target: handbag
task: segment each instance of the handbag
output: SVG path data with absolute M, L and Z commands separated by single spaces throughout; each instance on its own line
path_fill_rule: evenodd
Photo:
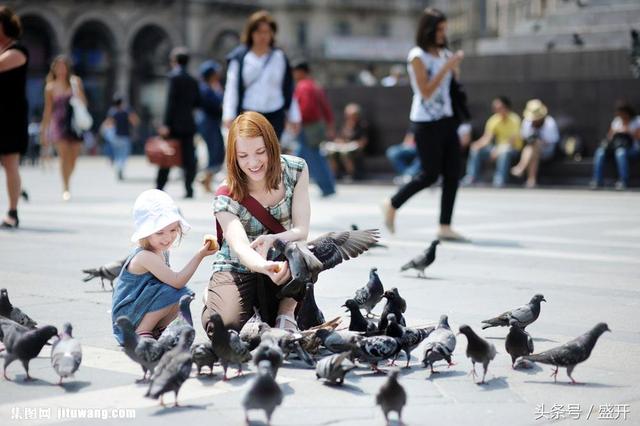
M 157 165 L 162 168 L 168 168 L 182 165 L 182 152 L 179 140 L 173 139 L 165 139 L 159 136 L 149 137 L 145 143 L 145 154 L 149 162 Z
M 71 125 L 76 134 L 82 134 L 82 132 L 87 131 L 93 126 L 93 120 L 87 108 L 87 107 L 78 95 L 79 91 L 77 78 L 72 76 L 71 83 L 72 95 L 69 102 L 73 110 Z

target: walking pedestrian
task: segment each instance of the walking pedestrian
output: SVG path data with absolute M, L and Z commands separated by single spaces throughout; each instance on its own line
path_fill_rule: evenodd
M 451 80 L 464 56 L 462 51 L 452 52 L 447 49 L 447 20 L 445 15 L 437 9 L 426 8 L 421 16 L 416 33 L 416 46 L 411 49 L 408 56 L 408 69 L 413 95 L 410 116 L 422 171 L 409 182 L 400 188 L 391 199 L 385 200 L 383 207 L 385 225 L 390 232 L 395 233 L 395 218 L 397 210 L 416 193 L 428 187 L 437 181 L 438 177 L 442 175 L 442 189 L 438 237 L 445 240 L 462 241 L 466 239 L 451 228 L 451 222 L 458 185 L 461 153 L 459 139 L 456 131 L 458 124 L 453 112 L 450 90 Z
M 215 61 L 209 60 L 202 63 L 200 67 L 200 75 L 201 79 L 200 84 L 201 108 L 199 112 L 197 121 L 199 134 L 204 140 L 206 144 L 208 153 L 208 159 L 207 166 L 202 176 L 199 180 L 202 184 L 206 192 L 212 193 L 211 183 L 214 175 L 220 168 L 224 160 L 224 143 L 221 131 L 222 105 L 223 97 L 223 87 L 220 81 L 221 73 L 221 66 Z
M 131 150 L 131 140 L 132 128 L 138 126 L 140 121 L 138 115 L 129 107 L 124 105 L 123 97 L 115 96 L 113 100 L 112 105 L 107 114 L 104 125 L 112 128 L 111 132 L 110 141 L 112 152 L 113 163 L 116 170 L 117 180 L 124 180 L 124 169 Z

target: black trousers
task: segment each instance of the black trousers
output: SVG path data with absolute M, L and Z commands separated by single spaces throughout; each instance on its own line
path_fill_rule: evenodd
M 193 189 L 192 185 L 196 175 L 197 164 L 194 143 L 194 134 L 171 134 L 170 138 L 179 139 L 182 152 L 182 166 L 184 173 L 186 196 L 191 198 L 193 195 Z M 168 180 L 170 168 L 159 168 L 156 181 L 156 188 L 162 190 L 163 190 Z
M 266 118 L 273 127 L 277 137 L 280 139 L 284 130 L 285 126 L 286 118 L 286 114 L 284 108 L 279 109 L 279 110 L 271 112 L 258 112 Z
M 409 182 L 398 190 L 391 200 L 392 206 L 397 209 L 416 193 L 436 182 L 439 176 L 442 176 L 442 189 L 440 215 L 440 224 L 450 225 L 457 191 L 459 183 L 460 171 L 461 151 L 457 133 L 457 121 L 453 118 L 446 118 L 432 122 L 422 122 L 412 123 L 414 131 L 416 146 L 423 170 Z

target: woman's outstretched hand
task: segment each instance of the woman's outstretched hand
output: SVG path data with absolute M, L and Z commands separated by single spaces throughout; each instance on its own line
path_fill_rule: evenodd
M 281 262 L 266 261 L 256 272 L 260 272 L 266 275 L 277 285 L 282 285 L 288 282 L 291 276 L 287 261 Z
M 260 254 L 264 258 L 266 259 L 268 250 L 272 247 L 276 237 L 272 235 L 259 235 L 252 243 L 251 241 L 250 247 Z

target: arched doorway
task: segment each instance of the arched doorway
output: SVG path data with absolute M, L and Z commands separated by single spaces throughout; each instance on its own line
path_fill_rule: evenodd
M 74 66 L 74 72 L 82 78 L 89 103 L 89 109 L 94 119 L 94 128 L 98 127 L 104 118 L 111 103 L 115 85 L 115 42 L 112 33 L 106 25 L 98 21 L 88 21 L 80 26 L 74 34 L 71 45 L 71 53 Z
M 135 36 L 131 46 L 131 82 L 129 96 L 132 104 L 141 117 L 140 139 L 145 140 L 147 136 L 152 135 L 162 119 L 166 99 L 167 75 L 169 71 L 169 56 L 172 44 L 167 33 L 159 26 L 151 24 L 141 28 Z
M 21 17 L 23 29 L 23 33 L 21 41 L 27 48 L 29 52 L 29 62 L 27 86 L 27 93 L 29 104 L 30 116 L 37 119 L 41 118 L 44 102 L 44 90 L 45 80 L 49 67 L 54 55 L 59 51 L 59 48 L 54 33 L 49 23 L 38 15 L 26 15 Z

